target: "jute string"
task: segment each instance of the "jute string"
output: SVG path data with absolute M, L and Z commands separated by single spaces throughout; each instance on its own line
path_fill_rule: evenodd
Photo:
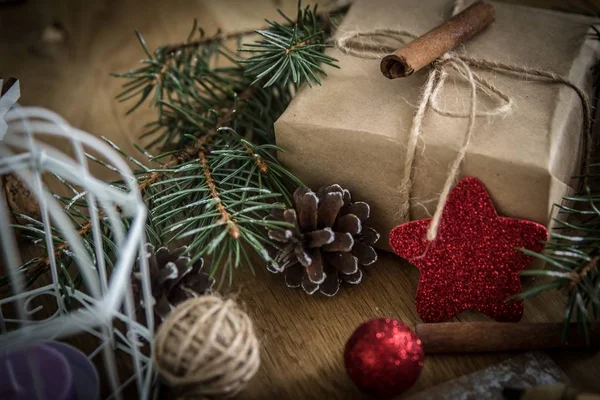
M 583 143 L 584 153 L 582 169 L 587 169 L 591 152 L 587 149 L 591 141 L 591 118 L 589 101 L 585 92 L 569 79 L 549 71 L 481 59 L 476 59 L 450 51 L 432 63 L 413 118 L 407 141 L 407 149 L 399 188 L 400 196 L 400 204 L 398 214 L 404 221 L 410 219 L 410 208 L 413 168 L 418 142 L 422 133 L 423 120 L 429 107 L 439 114 L 453 118 L 469 118 L 460 149 L 450 168 L 439 198 L 437 206 L 427 232 L 427 239 L 432 242 L 437 236 L 444 208 L 449 194 L 459 174 L 461 165 L 465 157 L 474 133 L 476 118 L 482 116 L 498 116 L 505 115 L 511 110 L 513 103 L 512 98 L 500 90 L 487 79 L 475 74 L 475 69 L 537 78 L 550 84 L 563 84 L 573 89 L 581 100 L 583 111 Z M 379 59 L 396 50 L 396 48 L 371 42 L 361 42 L 362 38 L 372 39 L 381 38 L 391 39 L 404 44 L 406 39 L 414 39 L 418 37 L 409 31 L 388 29 L 378 29 L 371 31 L 359 32 L 353 31 L 344 33 L 334 43 L 343 53 L 356 57 L 370 59 Z M 469 84 L 469 107 L 467 113 L 443 109 L 439 98 L 448 76 L 448 70 L 455 70 Z M 477 106 L 477 95 L 479 90 L 496 99 L 498 105 L 491 109 L 480 111 Z M 463 1 L 456 1 L 453 15 L 461 11 L 464 6 Z
M 171 386 L 177 389 L 177 398 L 184 399 L 198 398 L 231 397 L 238 393 L 255 374 L 260 366 L 259 347 L 251 318 L 231 299 L 224 300 L 216 296 L 208 295 L 191 299 L 180 304 L 161 325 L 153 342 L 153 353 L 154 363 L 162 379 Z

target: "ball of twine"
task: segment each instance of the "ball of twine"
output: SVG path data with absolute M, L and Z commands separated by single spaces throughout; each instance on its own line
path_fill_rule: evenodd
M 156 368 L 164 382 L 173 388 L 180 398 L 227 398 L 236 395 L 256 373 L 260 365 L 259 346 L 250 317 L 231 299 L 224 300 L 217 296 L 207 295 L 187 300 L 176 307 L 159 328 L 153 342 L 153 360 Z

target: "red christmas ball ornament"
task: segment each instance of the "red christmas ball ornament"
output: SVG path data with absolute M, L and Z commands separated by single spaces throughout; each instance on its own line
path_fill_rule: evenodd
M 344 362 L 348 375 L 358 388 L 378 398 L 390 398 L 398 395 L 410 388 L 418 378 L 423 365 L 424 355 L 421 340 L 405 325 L 399 321 L 387 318 L 381 318 L 365 322 L 356 329 L 347 342 L 344 351 Z

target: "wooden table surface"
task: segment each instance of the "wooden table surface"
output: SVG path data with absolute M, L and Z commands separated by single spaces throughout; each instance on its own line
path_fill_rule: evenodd
M 296 1 L 220 0 L 171 0 L 31 1 L 0 8 L 0 77 L 16 76 L 21 79 L 22 104 L 48 107 L 64 116 L 73 125 L 109 138 L 130 152 L 142 125 L 154 115 L 146 108 L 129 117 L 124 115 L 127 107 L 114 101 L 121 82 L 109 76 L 109 72 L 122 71 L 135 67 L 143 54 L 133 34 L 133 27 L 142 31 L 151 49 L 160 44 L 179 42 L 185 38 L 195 16 L 208 34 L 220 28 L 226 31 L 246 29 L 261 26 L 263 17 L 276 18 L 275 7 L 294 10 Z M 343 368 L 342 354 L 345 341 L 359 323 L 375 317 L 396 318 L 412 326 L 419 321 L 413 302 L 419 271 L 390 254 L 381 254 L 380 260 L 368 269 L 366 280 L 357 287 L 345 287 L 335 298 L 309 297 L 299 290 L 288 290 L 280 276 L 268 274 L 260 263 L 255 266 L 256 276 L 247 270 L 236 272 L 234 286 L 228 291 L 236 294 L 254 319 L 259 332 L 262 349 L 262 368 L 240 398 L 320 399 L 363 398 L 347 377 Z M 460 356 L 429 356 L 417 384 L 407 393 L 414 393 L 506 359 L 510 354 Z M 578 388 L 600 392 L 600 355 L 561 352 L 550 354 Z M 548 293 L 526 303 L 524 321 L 560 321 L 564 300 L 558 293 Z M 576 2 L 529 0 L 528 5 L 565 8 L 575 11 L 593 11 L 592 2 Z M 42 31 L 54 23 L 60 23 L 68 34 L 65 43 L 50 44 L 41 42 Z M 460 316 L 461 322 L 486 319 L 475 313 L 465 313 Z

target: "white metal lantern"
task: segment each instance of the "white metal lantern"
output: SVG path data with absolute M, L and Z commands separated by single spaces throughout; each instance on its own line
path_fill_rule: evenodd
M 19 88 L 17 82 L 0 100 L 0 175 L 12 173 L 25 183 L 39 204 L 41 219 L 39 231 L 45 242 L 47 261 L 51 282 L 31 290 L 27 288 L 19 271 L 22 261 L 4 194 L 0 193 L 0 242 L 7 271 L 10 277 L 11 293 L 6 297 L 0 297 L 0 351 L 44 340 L 64 338 L 76 334 L 88 334 L 97 338 L 99 344 L 88 357 L 93 358 L 102 354 L 106 377 L 111 386 L 112 398 L 121 398 L 121 392 L 126 385 L 136 384 L 140 399 L 148 399 L 153 378 L 152 363 L 148 350 L 152 341 L 154 326 L 147 257 L 143 256 L 145 245 L 145 224 L 147 211 L 132 171 L 121 155 L 105 141 L 71 126 L 58 115 L 46 109 L 35 107 L 21 107 L 16 104 Z M 78 226 L 65 212 L 67 207 L 48 191 L 41 177 L 52 175 L 78 190 L 77 201 L 84 204 L 91 226 L 91 240 L 84 241 L 77 232 Z M 65 289 L 59 282 L 59 269 L 53 235 L 58 233 L 67 242 L 69 254 L 83 280 L 81 288 L 73 290 Z M 88 167 L 90 151 L 100 155 L 106 166 L 119 176 L 120 186 L 96 178 Z M 142 276 L 142 292 L 145 316 L 145 322 L 138 322 L 130 282 L 132 270 L 137 263 Z M 40 307 L 31 309 L 32 300 L 42 295 L 51 297 L 57 309 L 51 317 L 39 318 Z M 108 225 L 114 245 L 115 260 L 110 273 L 104 258 L 105 244 L 103 239 Z M 116 356 L 132 358 L 133 375 L 119 379 Z M 70 143 L 70 149 L 59 149 L 52 145 L 59 139 Z M 16 317 L 8 319 L 6 310 L 16 310 Z M 70 308 L 64 303 L 68 297 Z

